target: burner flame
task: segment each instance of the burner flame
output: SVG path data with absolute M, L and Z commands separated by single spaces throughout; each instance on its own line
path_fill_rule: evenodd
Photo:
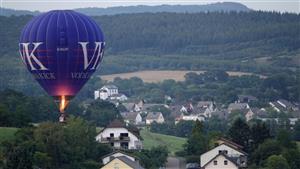
M 69 102 L 66 98 L 65 96 L 61 96 L 59 107 L 59 111 L 62 113 L 63 113 L 66 107 Z

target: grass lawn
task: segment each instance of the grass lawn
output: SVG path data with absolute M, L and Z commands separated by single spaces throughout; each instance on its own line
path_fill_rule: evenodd
M 8 140 L 13 139 L 14 135 L 18 129 L 18 128 L 2 127 L 0 127 L 0 143 L 2 143 L 4 141 Z
M 300 141 L 297 142 L 298 148 L 299 152 L 300 150 Z
M 140 131 L 141 135 L 144 140 L 143 141 L 143 146 L 145 149 L 149 149 L 152 147 L 161 145 L 163 146 L 167 146 L 168 150 L 169 150 L 170 154 L 174 155 L 175 152 L 183 149 L 183 145 L 186 141 L 186 138 L 177 137 L 173 136 L 160 134 L 156 133 L 153 133 L 146 129 L 144 129 Z

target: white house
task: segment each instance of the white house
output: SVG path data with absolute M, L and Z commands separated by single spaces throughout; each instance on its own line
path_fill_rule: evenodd
M 138 161 L 133 161 L 126 156 L 119 156 L 114 158 L 102 167 L 100 168 L 103 169 L 144 169 L 139 163 Z
M 161 112 L 149 112 L 147 115 L 146 120 L 146 124 L 149 125 L 154 122 L 160 123 L 164 123 L 164 118 Z
M 180 118 L 181 120 L 188 121 L 194 121 L 198 120 L 201 121 L 205 121 L 205 117 L 203 115 L 199 114 L 194 114 L 186 115 L 182 114 Z
M 107 127 L 100 131 L 100 132 L 96 137 L 96 141 L 103 143 L 109 144 L 113 147 L 117 149 L 142 149 L 142 139 L 139 133 L 138 129 L 130 128 L 126 127 L 124 123 L 118 120 L 114 120 L 114 121 L 110 123 Z
M 115 94 L 119 94 L 118 92 L 118 88 L 114 85 L 106 85 L 101 88 L 95 91 L 94 92 L 94 99 L 99 99 L 99 98 L 103 100 L 109 99 L 107 98 Z
M 233 160 L 225 154 L 224 153 L 220 153 L 217 155 L 208 162 L 201 168 L 203 169 L 239 169 L 239 165 Z
M 113 100 L 124 101 L 128 100 L 128 97 L 124 94 L 118 93 L 120 94 L 114 94 L 109 97 L 110 100 Z
M 227 141 L 224 139 L 220 141 L 219 140 L 219 145 L 205 153 L 200 156 L 200 160 L 201 168 L 207 165 L 214 159 L 219 158 L 219 155 L 223 153 L 223 156 L 225 157 L 220 157 L 220 159 L 229 158 L 235 161 L 236 164 L 241 167 L 246 167 L 247 163 L 247 153 L 246 153 L 241 150 L 241 146 L 238 145 L 232 142 Z M 221 168 L 219 167 L 214 167 L 217 168 Z M 211 166 L 210 163 L 209 166 Z
M 102 87 L 102 88 L 95 91 L 94 92 L 94 99 L 109 100 L 107 99 L 114 101 L 126 101 L 128 98 L 125 94 L 119 93 L 118 88 L 114 85 L 106 85 Z
M 119 157 L 124 156 L 133 161 L 139 161 L 134 157 L 129 155 L 121 151 L 117 150 L 113 152 L 102 157 L 102 162 L 104 165 L 111 161 L 113 159 L 117 157 Z
M 138 112 L 124 112 L 126 113 L 121 113 L 121 114 L 123 118 L 126 123 L 129 123 L 133 124 L 138 125 L 143 123 L 141 114 Z

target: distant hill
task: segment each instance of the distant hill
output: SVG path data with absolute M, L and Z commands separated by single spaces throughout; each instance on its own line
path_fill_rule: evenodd
M 228 12 L 233 11 L 242 12 L 240 11 L 246 12 L 251 11 L 248 7 L 240 3 L 226 2 L 222 2 L 224 3 L 216 3 L 205 5 L 170 5 L 148 6 L 143 5 L 135 6 L 114 7 L 106 8 L 84 8 L 74 9 L 77 11 L 91 16 L 108 15 L 123 14 L 136 13 L 153 13 L 164 12 L 185 13 L 189 13 L 210 12 Z
M 32 12 L 34 11 L 22 10 L 17 10 L 5 8 L 0 8 L 0 15 L 3 16 L 9 16 L 16 15 L 14 16 L 27 15 L 36 15 L 40 13 L 41 12 L 37 11 Z
M 143 5 L 133 6 L 124 6 L 104 8 L 83 8 L 73 9 L 76 11 L 83 13 L 87 15 L 95 16 L 106 15 L 124 14 L 137 13 L 152 13 L 165 12 L 184 13 L 188 13 L 211 12 L 228 12 L 232 11 L 241 12 L 241 11 L 246 12 L 251 11 L 248 7 L 240 3 L 226 2 L 222 2 L 224 3 L 216 3 L 204 5 L 170 5 L 148 6 Z M 16 10 L 4 8 L 1 8 L 0 15 L 5 16 L 9 16 L 14 15 L 18 16 L 23 15 L 36 15 L 40 13 L 39 11 L 31 12 L 33 11 L 21 10 Z

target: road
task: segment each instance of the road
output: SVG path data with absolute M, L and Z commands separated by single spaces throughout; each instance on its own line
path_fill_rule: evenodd
M 184 158 L 178 157 L 168 157 L 166 165 L 166 169 L 185 169 L 185 162 Z

